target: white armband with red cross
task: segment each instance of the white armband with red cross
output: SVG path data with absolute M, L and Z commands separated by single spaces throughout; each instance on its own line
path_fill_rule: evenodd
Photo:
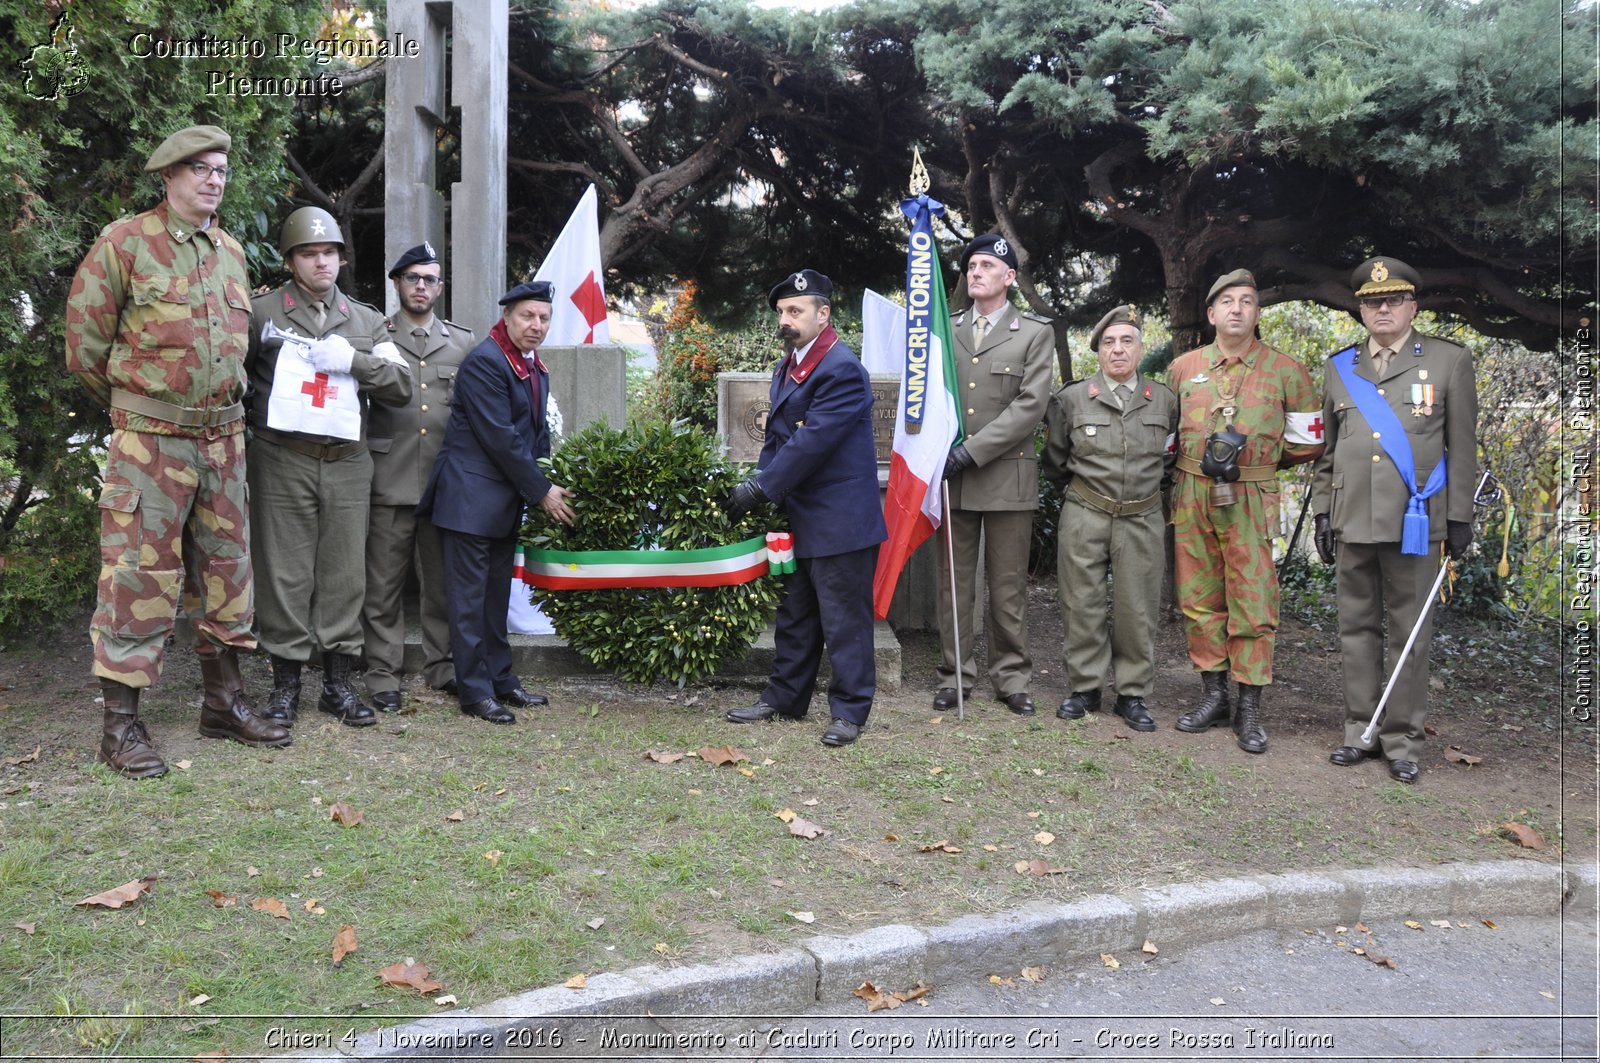
M 1286 414 L 1284 442 L 1291 445 L 1308 445 L 1319 446 L 1325 443 L 1324 424 L 1321 411 L 1310 412 L 1290 412 Z

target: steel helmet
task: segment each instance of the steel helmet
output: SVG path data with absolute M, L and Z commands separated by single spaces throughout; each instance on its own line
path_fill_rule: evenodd
M 292 248 L 301 244 L 316 243 L 332 243 L 344 247 L 344 241 L 337 223 L 329 212 L 319 207 L 307 206 L 296 209 L 284 221 L 280 231 L 279 252 L 287 257 Z

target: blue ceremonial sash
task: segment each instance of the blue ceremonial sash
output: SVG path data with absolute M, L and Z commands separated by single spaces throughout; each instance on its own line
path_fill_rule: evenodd
M 1396 467 L 1410 495 L 1403 524 L 1401 553 L 1411 555 L 1428 555 L 1430 526 L 1426 501 L 1444 487 L 1446 482 L 1446 463 L 1442 458 L 1430 474 L 1424 487 L 1418 491 L 1414 457 L 1405 428 L 1375 385 L 1355 372 L 1357 347 L 1353 346 L 1333 356 L 1331 360 L 1358 410 L 1379 436 L 1380 444 Z

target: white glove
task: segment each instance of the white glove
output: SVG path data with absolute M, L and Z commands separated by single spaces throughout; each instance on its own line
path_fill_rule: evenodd
M 308 345 L 308 357 L 318 371 L 329 373 L 350 373 L 355 349 L 344 337 L 333 335 L 327 337 L 311 341 Z

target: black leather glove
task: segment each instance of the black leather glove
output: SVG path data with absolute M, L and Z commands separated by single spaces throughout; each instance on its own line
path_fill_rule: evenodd
M 1463 557 L 1472 543 L 1473 531 L 1471 522 L 1447 521 L 1446 552 L 1448 557 L 1452 560 L 1458 560 Z
M 1324 514 L 1314 515 L 1314 532 L 1313 539 L 1319 558 L 1324 564 L 1331 565 L 1335 564 L 1335 550 L 1334 539 L 1330 524 L 1330 518 Z
M 736 485 L 724 502 L 723 507 L 731 518 L 737 520 L 759 505 L 770 500 L 754 477 L 750 477 Z
M 947 479 L 975 466 L 975 461 L 963 445 L 958 443 L 952 447 L 948 455 L 943 471 L 943 477 Z

